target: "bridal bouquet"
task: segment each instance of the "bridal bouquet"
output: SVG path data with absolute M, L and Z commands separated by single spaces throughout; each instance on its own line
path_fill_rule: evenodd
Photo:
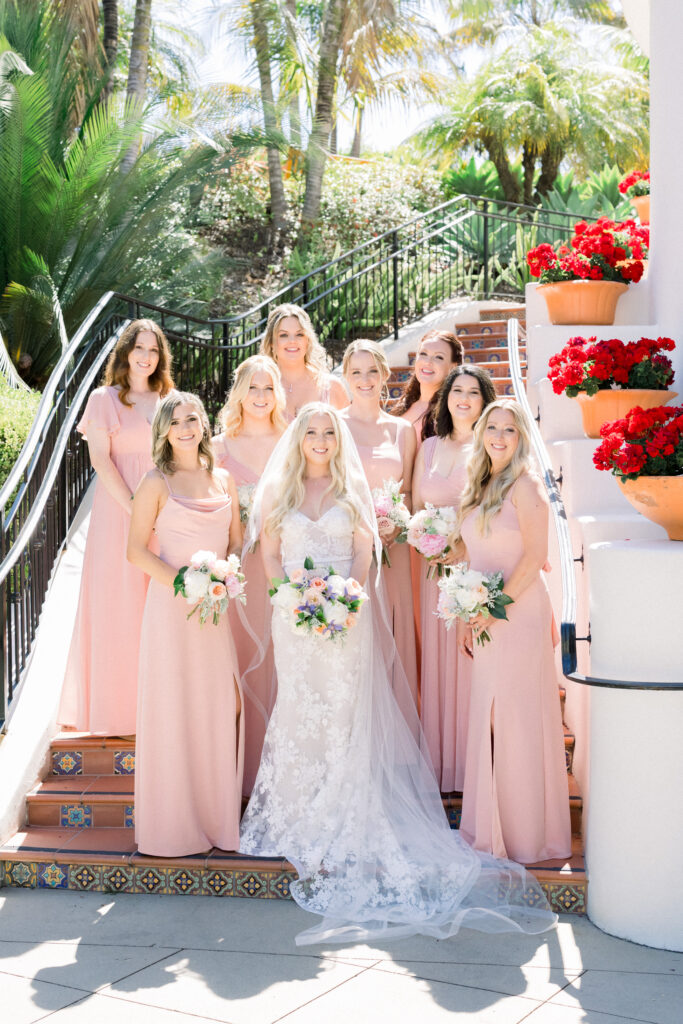
M 465 562 L 452 567 L 448 567 L 448 572 L 438 582 L 439 593 L 437 616 L 446 623 L 446 628 L 450 629 L 458 618 L 468 623 L 481 614 L 487 618 L 507 619 L 506 605 L 513 603 L 513 599 L 503 592 L 503 572 L 487 574 L 468 568 Z M 476 637 L 477 642 L 482 645 L 491 639 L 487 631 L 483 630 Z
M 226 559 L 218 559 L 215 552 L 199 550 L 193 555 L 189 565 L 181 568 L 174 579 L 174 596 L 182 595 L 189 604 L 194 606 L 187 615 L 188 619 L 198 611 L 201 626 L 212 615 L 213 625 L 218 625 L 220 616 L 226 612 L 230 598 L 246 604 L 245 587 L 245 576 L 240 570 L 240 558 L 233 554 Z
M 294 632 L 305 631 L 328 639 L 343 640 L 350 629 L 355 625 L 361 608 L 367 597 L 360 584 L 353 578 L 346 579 L 338 574 L 330 567 L 326 573 L 315 570 L 313 561 L 306 557 L 303 569 L 296 569 L 283 579 L 273 579 L 273 587 L 269 592 L 273 606 L 281 609 L 288 620 Z
M 237 490 L 240 512 L 240 519 L 243 524 L 246 524 L 252 511 L 256 484 L 245 484 L 238 486 Z
M 396 543 L 404 543 L 407 537 L 407 529 L 411 517 L 400 489 L 401 483 L 392 479 L 384 480 L 381 487 L 372 489 L 372 496 L 377 523 L 378 532 L 381 539 L 393 532 L 396 527 L 400 531 L 395 538 Z M 382 562 L 391 568 L 391 564 L 386 549 L 382 547 Z
M 455 530 L 457 523 L 457 511 L 451 506 L 438 507 L 427 503 L 424 509 L 415 513 L 409 521 L 407 533 L 407 541 L 421 554 L 429 561 L 440 557 L 451 550 L 447 539 Z M 444 566 L 440 563 L 436 563 L 431 567 L 428 576 L 432 578 L 435 569 L 439 576 L 443 575 Z

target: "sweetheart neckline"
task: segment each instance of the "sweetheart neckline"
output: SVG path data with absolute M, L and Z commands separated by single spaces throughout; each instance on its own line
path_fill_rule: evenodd
M 321 522 L 323 518 L 335 509 L 340 508 L 340 506 L 333 504 L 324 512 L 316 519 L 313 519 L 301 511 L 301 509 L 297 509 L 291 510 L 298 514 L 307 520 L 310 524 L 316 525 Z

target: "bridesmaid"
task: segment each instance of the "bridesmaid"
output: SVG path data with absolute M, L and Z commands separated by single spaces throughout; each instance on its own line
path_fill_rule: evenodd
M 500 399 L 488 407 L 476 427 L 474 446 L 460 512 L 460 531 L 472 569 L 504 572 L 504 590 L 515 602 L 507 608 L 508 621 L 479 617 L 458 632 L 461 649 L 472 661 L 472 690 L 461 833 L 475 848 L 527 864 L 571 855 L 571 832 L 562 722 L 553 650 L 553 624 L 551 604 L 542 573 L 548 546 L 548 502 L 541 482 L 531 469 L 529 429 L 522 409 L 513 399 Z M 472 634 L 487 628 L 492 642 L 474 648 Z
M 284 304 L 274 308 L 269 315 L 265 332 L 259 352 L 275 360 L 280 371 L 287 402 L 286 413 L 288 421 L 292 421 L 303 406 L 309 402 L 322 401 L 340 409 L 348 405 L 349 399 L 342 382 L 328 372 L 326 351 L 318 340 L 308 313 L 298 305 Z
M 218 423 L 221 431 L 212 441 L 216 465 L 229 471 L 235 482 L 242 505 L 241 518 L 246 523 L 249 501 L 278 439 L 285 430 L 285 398 L 277 365 L 268 356 L 256 355 L 239 364 L 225 405 L 218 415 Z M 266 725 L 275 700 L 275 680 L 272 651 L 270 646 L 263 659 L 253 635 L 259 640 L 270 633 L 269 623 L 271 610 L 266 577 L 259 551 L 244 554 L 243 570 L 247 579 L 249 630 L 237 605 L 231 602 L 228 613 L 237 653 L 239 671 L 245 685 L 245 745 L 243 790 L 245 797 L 250 795 L 259 765 Z
M 463 345 L 453 332 L 442 330 L 431 330 L 421 338 L 417 350 L 414 370 L 406 385 L 402 398 L 392 412 L 407 420 L 414 426 L 419 447 L 423 440 L 435 434 L 433 418 L 436 410 L 439 391 L 446 377 L 454 366 L 462 364 L 464 359 Z
M 412 472 L 416 449 L 415 434 L 408 423 L 384 412 L 381 403 L 390 368 L 384 350 L 377 342 L 361 339 L 351 343 L 345 351 L 342 366 L 344 376 L 351 395 L 351 404 L 341 413 L 355 441 L 370 488 L 380 488 L 385 480 L 400 482 L 407 507 L 411 509 Z M 393 541 L 398 531 L 394 530 L 389 536 L 382 538 L 387 548 L 391 565 L 383 569 L 383 580 L 397 648 L 415 704 L 418 699 L 418 686 L 414 619 L 411 604 L 404 599 L 411 590 L 410 549 L 406 544 L 396 545 Z
M 436 615 L 439 592 L 436 579 L 427 579 L 429 564 L 420 555 L 420 598 L 422 641 L 421 662 L 421 719 L 431 761 L 442 792 L 461 791 L 463 787 L 469 698 L 469 662 L 458 656 L 456 630 L 448 630 Z M 465 485 L 467 461 L 472 451 L 474 426 L 483 410 L 497 398 L 488 372 L 473 363 L 452 368 L 440 391 L 435 423 L 436 435 L 426 439 L 417 455 L 414 474 L 413 495 L 415 509 L 423 508 L 427 502 L 437 506 L 458 506 Z
M 236 656 L 227 616 L 201 627 L 196 616 L 187 621 L 188 605 L 182 597 L 174 597 L 173 582 L 178 570 L 199 550 L 215 551 L 220 558 L 241 549 L 241 535 L 236 487 L 227 470 L 215 469 L 208 418 L 199 399 L 187 393 L 173 393 L 161 403 L 152 425 L 154 466 L 135 492 L 127 558 L 151 577 L 144 611 L 140 650 L 135 789 L 135 837 L 141 854 L 172 857 L 196 854 L 217 847 L 227 850 L 238 849 L 243 763 L 242 703 Z M 159 557 L 148 546 L 154 530 L 159 538 Z
M 171 357 L 165 336 L 158 325 L 147 318 L 131 322 L 122 333 L 107 363 L 103 385 L 92 392 L 77 428 L 86 437 L 90 458 L 97 477 L 84 557 L 79 599 L 58 715 L 59 724 L 84 732 L 126 736 L 135 733 L 137 694 L 137 670 L 141 619 L 149 579 L 125 560 L 133 493 L 144 475 L 151 467 L 151 423 L 160 399 L 172 390 Z M 116 636 L 116 655 L 113 659 L 108 638 Z

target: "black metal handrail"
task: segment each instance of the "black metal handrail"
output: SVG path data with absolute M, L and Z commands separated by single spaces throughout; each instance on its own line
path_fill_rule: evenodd
M 604 678 L 581 674 L 577 670 L 577 639 L 576 634 L 577 600 L 575 573 L 575 562 L 567 516 L 562 499 L 559 485 L 551 466 L 546 447 L 529 403 L 522 376 L 519 343 L 520 326 L 516 320 L 509 320 L 507 334 L 510 371 L 515 397 L 525 410 L 531 429 L 532 444 L 549 500 L 558 541 L 562 584 L 561 650 L 563 675 L 571 681 L 591 686 L 623 690 L 683 691 L 683 681 L 640 681 Z

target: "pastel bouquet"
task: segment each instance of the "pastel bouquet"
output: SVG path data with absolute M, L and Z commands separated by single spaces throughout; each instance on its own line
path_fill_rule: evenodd
M 238 486 L 237 490 L 240 512 L 240 519 L 243 524 L 246 524 L 252 511 L 256 484 L 245 484 Z
M 295 569 L 283 579 L 273 579 L 273 587 L 269 591 L 273 606 L 281 610 L 295 633 L 302 631 L 328 639 L 343 640 L 351 628 L 356 624 L 362 605 L 368 597 L 356 579 L 342 577 L 331 567 L 326 571 L 316 570 L 311 558 L 306 558 L 302 569 Z
M 455 530 L 457 523 L 457 513 L 454 507 L 448 506 L 440 507 L 427 503 L 425 508 L 415 513 L 409 521 L 407 532 L 407 542 L 429 561 L 434 561 L 450 551 L 448 538 Z M 430 578 L 436 573 L 442 577 L 444 566 L 439 562 L 434 562 L 428 574 Z
M 187 616 L 188 620 L 198 611 L 201 626 L 211 616 L 214 625 L 218 625 L 220 616 L 226 612 L 230 600 L 239 600 L 242 604 L 246 603 L 245 588 L 245 576 L 240 570 L 241 566 L 239 556 L 232 554 L 226 559 L 219 559 L 215 552 L 199 550 L 191 557 L 190 564 L 179 569 L 174 581 L 174 596 L 182 595 L 192 607 Z
M 393 540 L 397 543 L 405 543 L 407 536 L 407 530 L 411 517 L 400 489 L 402 484 L 392 479 L 384 480 L 381 486 L 372 490 L 372 496 L 379 535 L 382 540 L 398 528 L 399 532 Z M 382 562 L 390 567 L 391 563 L 385 547 L 382 547 Z
M 448 568 L 448 572 L 438 581 L 439 595 L 436 615 L 444 621 L 449 630 L 458 618 L 468 623 L 479 615 L 507 620 L 506 605 L 513 603 L 513 599 L 503 592 L 503 573 L 499 572 L 486 574 L 469 568 L 465 563 L 461 563 Z M 477 642 L 482 645 L 491 639 L 487 631 L 483 630 L 476 637 Z

